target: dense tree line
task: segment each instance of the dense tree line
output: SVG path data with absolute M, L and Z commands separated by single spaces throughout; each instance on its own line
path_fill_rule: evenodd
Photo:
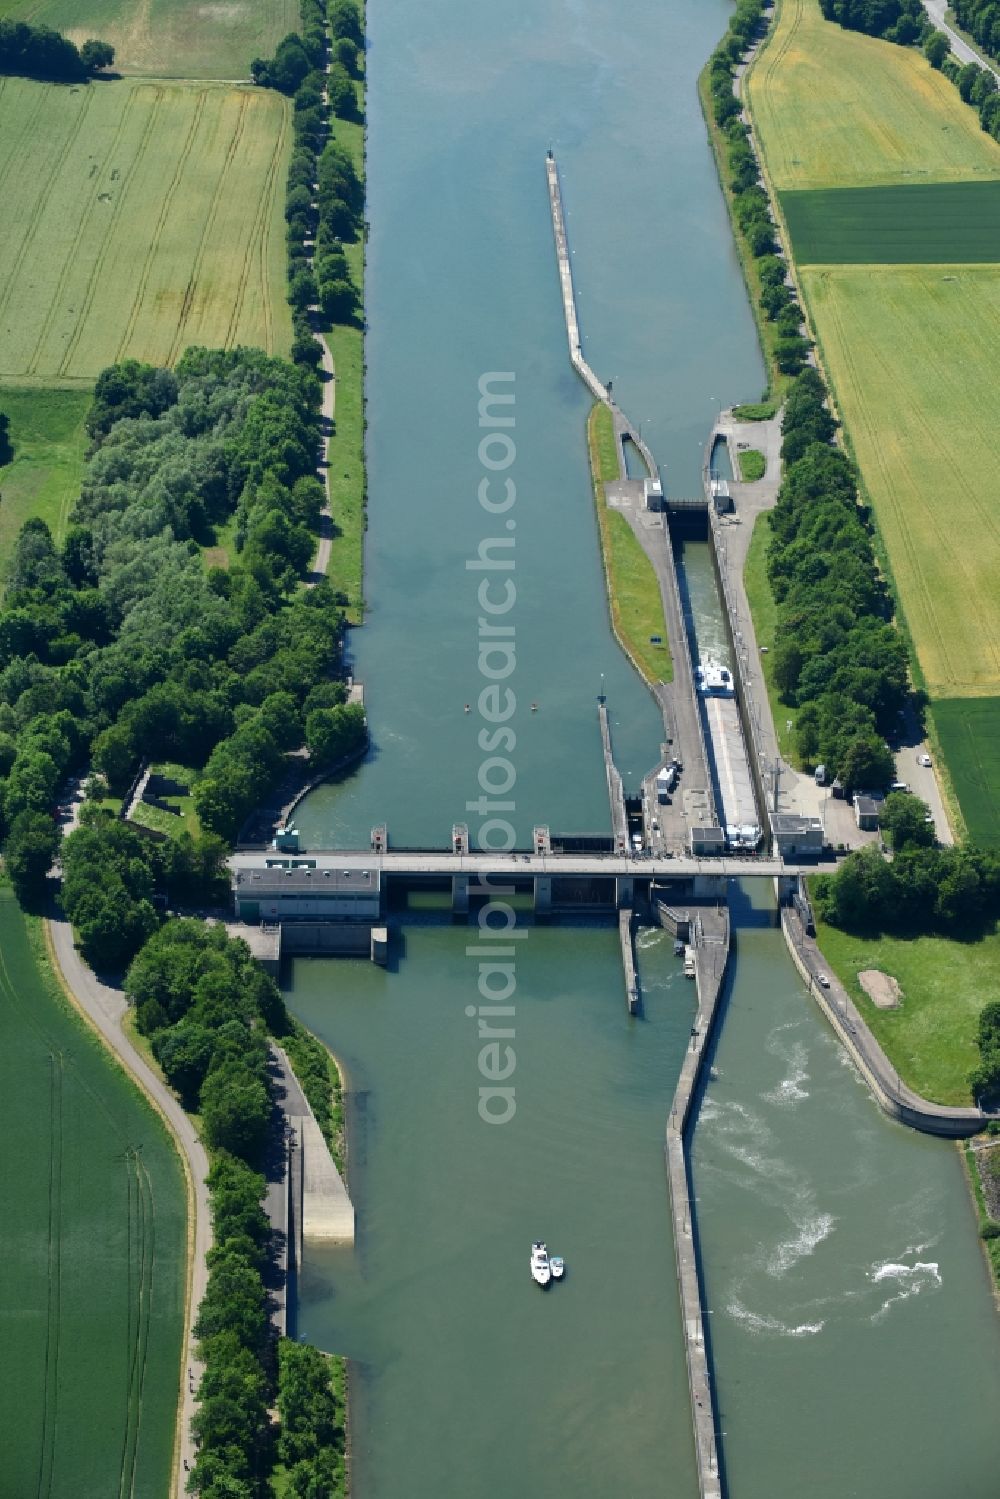
M 969 1083 L 974 1097 L 983 1104 L 994 1106 L 1000 1098 L 1000 1001 L 993 1000 L 985 1004 L 980 1012 L 977 1025 L 977 1042 L 980 1054 L 980 1061 L 969 1077 Z
M 992 927 L 1000 913 L 1000 852 L 967 845 L 945 846 L 906 843 L 887 861 L 875 844 L 847 856 L 834 875 L 818 876 L 814 883 L 815 906 L 823 919 L 843 929 L 864 934 L 888 933 L 902 937 L 929 933 L 962 938 L 976 937 Z
M 323 1499 L 344 1492 L 344 1428 L 339 1418 L 328 1358 L 313 1346 L 283 1339 L 278 1349 L 278 1406 L 280 1421 L 278 1454 L 287 1471 L 287 1492 L 296 1499 Z
M 43 81 L 81 82 L 112 66 L 115 57 L 114 48 L 108 43 L 94 39 L 87 40 L 79 48 L 62 34 L 43 25 L 39 26 L 3 18 L 0 22 L 0 75 L 16 75 Z
M 285 752 L 309 738 L 321 759 L 326 745 L 364 734 L 355 713 L 342 708 L 343 686 L 329 680 L 338 658 L 343 612 L 325 583 L 305 592 L 298 583 L 310 560 L 324 488 L 315 475 L 317 382 L 310 372 L 252 350 L 223 351 L 189 350 L 174 372 L 128 363 L 101 374 L 89 423 L 94 446 L 64 544 L 57 548 L 45 523 L 35 518 L 24 525 L 13 549 L 0 625 L 0 807 L 26 887 L 36 885 L 47 847 L 40 818 L 50 817 L 61 783 L 88 756 L 121 795 L 144 760 L 172 757 L 203 771 L 194 798 L 205 831 L 231 839 L 244 818 L 285 772 Z M 237 552 L 228 569 L 203 567 L 201 548 L 224 521 L 232 524 Z
M 215 1242 L 208 1258 L 209 1280 L 194 1329 L 204 1367 L 193 1426 L 199 1448 L 189 1486 L 203 1497 L 264 1494 L 273 1456 L 269 1411 L 274 1395 L 274 1359 L 265 1275 L 271 1256 L 271 1228 L 260 1206 L 266 1184 L 257 1169 L 263 1160 L 273 1110 L 268 1065 L 268 1030 L 281 1032 L 288 1026 L 282 995 L 242 942 L 231 940 L 223 927 L 176 919 L 157 930 L 133 962 L 125 982 L 140 1031 L 150 1040 L 155 1058 L 188 1110 L 198 1110 L 213 1164 L 209 1178 Z
M 212 1161 L 209 1178 L 214 1244 L 209 1256 L 209 1280 L 195 1328 L 205 1368 L 194 1425 L 199 1450 L 189 1486 L 204 1497 L 264 1494 L 275 1454 L 289 1470 L 290 1493 L 309 1499 L 335 1494 L 342 1477 L 343 1431 L 339 1423 L 326 1360 L 317 1351 L 282 1343 L 276 1371 L 266 1281 L 272 1253 L 271 1230 L 261 1205 L 266 1183 L 258 1169 L 264 1157 L 273 1112 L 268 1063 L 269 1036 L 278 1037 L 299 1066 L 306 1057 L 302 1080 L 311 1099 L 325 1100 L 329 1117 L 330 1086 L 321 1045 L 290 1020 L 277 984 L 265 974 L 243 942 L 229 938 L 224 928 L 192 920 L 171 920 L 153 933 L 132 964 L 125 981 L 140 1032 L 149 1038 L 156 1059 L 187 1109 L 198 1112 Z M 282 1425 L 276 1451 L 269 1416 L 276 1390 Z
M 781 374 L 794 375 L 803 368 L 810 345 L 801 332 L 803 315 L 793 290 L 787 283 L 787 267 L 778 253 L 779 245 L 767 195 L 760 182 L 759 168 L 733 87 L 734 68 L 757 37 L 762 27 L 763 0 L 739 0 L 725 37 L 710 58 L 708 75 L 711 110 L 727 144 L 725 169 L 733 195 L 733 210 L 737 230 L 756 263 L 761 286 L 760 305 L 765 321 L 774 325 L 773 358 Z
M 830 444 L 833 428 L 820 375 L 810 368 L 797 377 L 786 403 L 783 426 L 784 476 L 771 523 L 767 570 L 779 614 L 770 670 L 783 702 L 800 707 L 796 727 L 798 753 L 806 764 L 824 763 L 848 790 L 888 785 L 893 776 L 893 759 L 885 740 L 898 724 L 898 715 L 909 694 L 906 642 L 892 624 L 893 602 L 876 563 L 866 514 L 859 505 L 856 470 L 847 455 Z

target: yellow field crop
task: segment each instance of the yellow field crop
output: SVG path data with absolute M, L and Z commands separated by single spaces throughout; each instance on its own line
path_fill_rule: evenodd
M 953 84 L 931 68 L 920 52 L 843 29 L 823 19 L 816 0 L 780 0 L 780 13 L 773 32 L 748 76 L 748 99 L 772 185 L 776 190 L 899 183 L 914 183 L 1000 177 L 1000 146 L 980 129 L 977 112 L 962 102 Z
M 859 266 L 811 268 L 799 272 L 824 358 L 888 551 L 908 625 L 932 697 L 990 695 L 1000 693 L 1000 520 L 996 492 L 1000 463 L 1000 436 L 990 398 L 1000 335 L 1000 271 L 995 267 Z
M 241 342 L 286 354 L 292 333 L 284 295 L 283 189 L 291 138 L 288 102 L 272 92 L 219 86 L 123 81 L 72 89 L 9 78 L 0 81 L 0 275 L 0 382 L 67 385 L 91 381 L 102 368 L 125 356 L 170 364 L 192 343 L 225 348 Z

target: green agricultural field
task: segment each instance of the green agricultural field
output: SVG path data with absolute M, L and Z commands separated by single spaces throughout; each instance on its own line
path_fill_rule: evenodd
M 0 1094 L 4 1101 L 2 1276 L 0 1287 L 5 1346 L 0 1366 L 0 1405 L 5 1413 L 1 1489 L 6 1496 L 112 1496 L 163 1499 L 170 1487 L 178 1396 L 186 1274 L 185 1188 L 179 1162 L 162 1124 L 64 1001 L 44 960 L 39 924 L 28 927 L 9 890 L 0 890 Z
M 189 0 L 144 0 L 138 4 L 125 0 L 0 0 L 0 16 L 49 26 L 64 33 L 78 45 L 89 37 L 98 37 L 116 46 L 116 67 L 126 73 L 168 78 L 221 78 L 229 80 L 248 80 L 250 61 L 273 52 L 278 41 L 301 24 L 297 0 Z
M 291 134 L 289 103 L 271 91 L 127 81 L 69 89 L 10 78 L 0 81 L 0 302 L 0 384 L 73 386 L 92 381 L 101 368 L 127 356 L 169 365 L 192 343 L 225 348 L 242 342 L 285 354 L 290 346 L 290 317 L 284 297 L 285 269 L 283 194 Z
M 857 937 L 817 922 L 818 941 L 827 963 L 838 975 L 901 1077 L 928 1100 L 947 1105 L 967 1105 L 972 1101 L 966 1077 L 980 1059 L 975 1040 L 978 1012 L 996 993 L 996 976 L 1000 968 L 1000 934 L 967 944 L 933 936 L 910 939 Z M 856 975 L 868 968 L 877 968 L 898 980 L 904 997 L 898 1010 L 882 1010 L 875 1007 L 861 988 Z
M 12 544 L 24 521 L 36 515 L 45 520 L 57 541 L 62 538 L 70 508 L 78 496 L 88 438 L 83 425 L 92 400 L 89 391 L 3 389 L 0 393 L 0 411 L 9 416 L 13 461 L 0 469 L 0 587 Z
M 891 264 L 1000 263 L 1000 180 L 821 190 L 799 190 L 780 193 L 780 202 L 797 264 Z
M 935 700 L 932 706 L 934 721 L 971 840 L 984 845 L 1000 846 L 1000 697 Z
M 981 130 L 976 111 L 963 103 L 953 85 L 929 65 L 920 52 L 845 30 L 822 19 L 817 0 L 779 0 L 780 14 L 774 30 L 749 73 L 747 95 L 771 183 L 777 190 L 1000 177 L 1000 146 Z
M 1000 690 L 1000 520 L 995 491 L 1000 465 L 1000 434 L 992 404 L 1000 326 L 1000 272 L 990 267 L 829 267 L 799 271 L 805 297 L 848 434 L 877 517 L 925 682 L 932 698 L 996 695 Z

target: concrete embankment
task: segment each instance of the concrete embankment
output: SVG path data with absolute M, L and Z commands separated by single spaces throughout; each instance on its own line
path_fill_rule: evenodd
M 814 939 L 807 937 L 796 910 L 784 905 L 781 912 L 782 928 L 790 954 L 801 976 L 878 1103 L 887 1115 L 922 1132 L 953 1138 L 969 1137 L 985 1128 L 992 1116 L 974 1107 L 952 1108 L 927 1101 L 907 1087 L 902 1081 L 839 980 L 824 967 L 821 953 Z M 826 984 L 819 983 L 819 973 L 824 975 Z
M 280 1086 L 283 1092 L 282 1106 L 293 1141 L 292 1152 L 299 1157 L 297 1167 L 289 1176 L 290 1183 L 301 1181 L 299 1201 L 292 1201 L 290 1215 L 299 1251 L 295 1261 L 299 1262 L 302 1239 L 353 1242 L 355 1231 L 354 1208 L 318 1123 L 284 1052 L 279 1047 L 273 1047 L 280 1071 Z
M 690 934 L 695 953 L 698 1006 L 666 1129 L 665 1150 L 691 1403 L 697 1466 L 701 1499 L 721 1499 L 716 1412 L 705 1339 L 705 1328 L 691 1200 L 687 1150 L 687 1132 L 699 1079 L 713 1029 L 728 957 L 730 936 L 729 910 L 724 907 L 692 913 Z

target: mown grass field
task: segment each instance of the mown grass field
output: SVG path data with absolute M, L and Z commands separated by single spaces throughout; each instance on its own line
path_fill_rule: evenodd
M 297 0 L 178 0 L 27 0 L 0 0 L 0 16 L 46 25 L 63 32 L 79 45 L 90 36 L 106 40 L 116 47 L 116 68 L 126 73 L 150 75 L 158 77 L 248 79 L 250 62 L 256 57 L 272 54 L 278 41 L 301 24 Z
M 283 203 L 286 164 L 292 143 L 288 102 L 271 91 L 126 81 L 66 89 L 7 77 L 0 89 L 0 383 L 70 385 L 91 382 L 103 367 L 128 356 L 169 365 L 192 343 L 224 348 L 246 342 L 280 354 L 290 348 L 291 326 L 285 299 Z
M 888 937 L 873 939 L 855 937 L 817 921 L 818 940 L 826 961 L 839 977 L 902 1078 L 929 1100 L 948 1105 L 967 1105 L 972 1101 L 966 1078 L 979 1059 L 975 1038 L 977 1017 L 984 1004 L 995 997 L 996 976 L 1000 968 L 1000 934 L 969 944 L 933 936 L 907 940 Z M 904 1000 L 897 1010 L 878 1010 L 860 987 L 857 974 L 874 967 L 898 979 Z
M 933 714 L 939 737 L 970 837 L 974 841 L 984 845 L 1000 846 L 1000 697 L 938 700 L 933 703 Z
M 1000 274 L 991 268 L 943 267 L 823 267 L 799 272 L 843 418 L 877 516 L 926 685 L 933 698 L 992 694 L 1000 691 L 1000 517 L 995 494 L 1000 465 L 1000 432 L 991 401 L 1000 331 Z
M 620 477 L 611 413 L 603 404 L 595 404 L 588 420 L 588 440 L 603 558 L 607 581 L 611 614 L 616 632 L 645 680 L 650 683 L 672 681 L 673 669 L 659 587 L 655 573 L 625 517 L 606 504 L 603 485 Z M 663 642 L 657 646 L 650 638 L 655 635 Z
M 781 207 L 790 235 L 794 255 L 798 264 L 896 264 L 995 263 L 1000 261 L 1000 181 L 973 181 L 878 187 L 788 191 L 780 194 Z
M 0 1284 L 5 1356 L 0 1361 L 0 1404 L 5 1416 L 0 1492 L 8 1496 L 129 1495 L 163 1499 L 170 1483 L 180 1371 L 186 1240 L 185 1191 L 181 1167 L 163 1126 L 64 1001 L 44 960 L 40 925 L 28 926 L 8 889 L 0 889 L 0 1094 L 3 1100 L 3 1273 Z
M 782 0 L 775 28 L 748 76 L 748 99 L 771 182 L 777 190 L 1000 177 L 1000 146 L 980 129 L 976 111 L 963 103 L 953 85 L 916 51 L 846 30 L 823 20 L 817 0 Z
M 45 520 L 57 541 L 62 539 L 70 509 L 78 496 L 88 438 L 83 424 L 92 399 L 88 391 L 3 389 L 0 393 L 0 410 L 10 419 L 10 438 L 14 452 L 12 462 L 0 468 L 0 589 L 13 542 L 24 521 L 36 515 Z

